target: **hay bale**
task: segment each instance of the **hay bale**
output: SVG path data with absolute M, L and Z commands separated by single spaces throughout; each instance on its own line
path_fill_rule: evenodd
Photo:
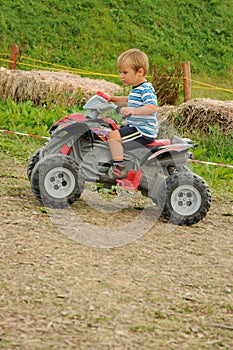
M 198 98 L 187 102 L 183 104 L 178 108 L 177 112 L 183 117 L 181 122 L 183 127 L 190 128 L 193 130 L 199 130 L 204 133 L 211 131 L 211 127 L 216 128 L 214 127 L 218 126 L 221 133 L 225 135 L 231 135 L 233 131 L 233 101 L 221 101 L 215 100 Z
M 82 105 L 99 90 L 109 94 L 119 93 L 123 90 L 116 84 L 101 80 L 80 77 L 79 75 L 62 72 L 33 71 L 9 70 L 2 68 L 0 70 L 0 98 L 5 101 L 10 98 L 16 102 L 31 100 L 35 105 L 50 104 L 62 105 L 67 107 L 76 104 Z
M 211 132 L 211 129 L 216 129 L 218 126 L 220 132 L 225 135 L 232 135 L 233 131 L 233 101 L 223 101 L 200 98 L 198 98 L 186 102 L 177 107 L 171 106 L 162 106 L 159 110 L 158 116 L 162 126 L 165 120 L 168 126 L 170 121 L 175 129 L 184 128 L 191 131 L 199 130 L 202 133 L 206 133 Z
M 177 107 L 175 106 L 168 105 L 164 105 L 160 107 L 158 107 L 157 113 L 157 117 L 159 125 L 159 127 L 158 138 L 162 139 L 163 138 L 171 138 L 174 134 L 178 134 L 179 133 L 175 130 L 175 126 L 172 120 L 171 121 L 171 116 L 172 116 L 176 114 Z

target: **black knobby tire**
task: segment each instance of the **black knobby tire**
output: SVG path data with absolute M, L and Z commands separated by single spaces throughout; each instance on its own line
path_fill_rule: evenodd
M 29 159 L 28 162 L 27 171 L 27 175 L 30 182 L 32 172 L 35 166 L 39 160 L 40 150 L 39 148 Z
M 31 186 L 32 190 L 36 196 L 45 206 L 55 208 L 64 208 L 70 205 L 79 198 L 84 189 L 84 179 L 78 165 L 73 158 L 60 154 L 53 154 L 55 155 L 50 155 L 41 159 L 35 166 L 31 176 Z
M 191 169 L 189 167 L 185 166 L 180 166 L 176 167 L 172 167 L 168 169 L 168 170 L 169 175 L 178 174 L 176 173 L 183 172 L 191 172 Z
M 158 201 L 161 211 L 162 216 L 166 218 L 171 223 L 177 225 L 191 225 L 197 223 L 205 217 L 210 207 L 211 199 L 211 195 L 209 187 L 203 179 L 194 173 L 185 171 L 186 172 L 180 172 L 167 178 L 166 183 L 162 187 L 159 196 Z

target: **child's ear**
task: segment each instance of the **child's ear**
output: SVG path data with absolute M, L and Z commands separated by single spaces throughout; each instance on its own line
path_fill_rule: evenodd
M 144 69 L 143 68 L 139 68 L 138 71 L 138 73 L 142 74 L 140 75 L 145 75 Z

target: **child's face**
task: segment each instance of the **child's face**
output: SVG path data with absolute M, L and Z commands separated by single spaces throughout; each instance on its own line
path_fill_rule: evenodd
M 139 68 L 139 69 L 137 72 L 130 67 L 129 65 L 125 64 L 121 65 L 123 66 L 118 67 L 120 75 L 120 78 L 124 85 L 127 86 L 136 86 L 140 84 L 145 81 L 144 71 L 143 68 Z

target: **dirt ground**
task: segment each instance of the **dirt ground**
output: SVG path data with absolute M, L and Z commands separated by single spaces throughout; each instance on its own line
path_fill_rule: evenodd
M 232 254 L 233 240 L 232 231 L 233 215 L 232 201 L 219 197 L 214 197 L 209 214 L 202 222 L 190 227 L 171 227 L 161 218 L 155 220 L 154 224 L 140 236 L 129 243 L 110 248 L 96 248 L 87 244 L 81 244 L 67 236 L 66 223 L 56 223 L 35 198 L 31 191 L 24 166 L 17 160 L 1 153 L 0 186 L 1 209 L 0 216 L 1 269 L 0 276 L 0 349 L 22 349 L 26 350 L 47 349 L 113 350 L 176 349 L 180 350 L 219 349 L 233 349 L 233 258 Z M 141 202 L 135 206 L 135 200 L 121 210 L 120 203 L 114 213 L 101 210 L 101 199 L 96 193 L 99 207 L 90 203 L 87 196 L 73 205 L 72 213 L 91 228 L 121 230 L 131 221 L 135 221 L 142 211 Z M 90 201 L 94 201 L 95 195 L 93 191 Z M 64 217 L 68 211 L 64 210 Z

